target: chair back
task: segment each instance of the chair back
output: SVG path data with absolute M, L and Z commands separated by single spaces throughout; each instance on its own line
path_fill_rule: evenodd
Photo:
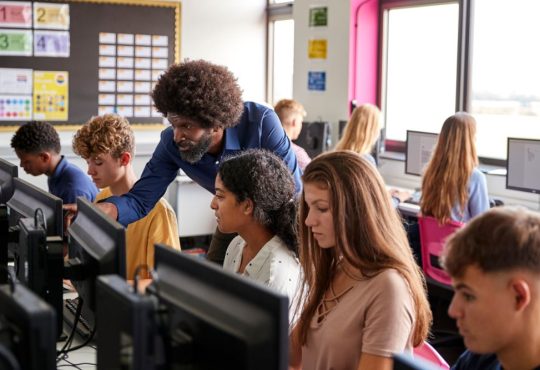
M 464 225 L 463 223 L 451 220 L 440 226 L 438 220 L 432 217 L 419 215 L 418 219 L 421 249 L 422 263 L 422 268 L 427 276 L 443 284 L 450 285 L 451 281 L 449 276 L 442 268 L 439 262 L 439 256 L 441 255 L 445 241 L 452 234 Z
M 427 342 L 423 342 L 421 345 L 413 349 L 414 357 L 418 357 L 423 359 L 433 364 L 438 366 L 439 368 L 447 370 L 451 368 L 449 365 L 441 355 Z

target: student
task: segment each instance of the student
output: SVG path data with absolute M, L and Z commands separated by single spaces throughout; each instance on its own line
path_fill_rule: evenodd
M 304 108 L 299 102 L 289 99 L 282 99 L 275 105 L 274 110 L 278 116 L 288 137 L 291 141 L 291 145 L 297 158 L 298 163 L 302 171 L 303 171 L 311 159 L 305 150 L 301 147 L 292 142 L 298 138 L 302 129 L 303 120 L 306 115 Z
M 335 151 L 320 155 L 308 165 L 303 176 L 304 185 L 300 209 L 300 259 L 305 276 L 304 291 L 308 294 L 300 318 L 292 333 L 290 364 L 293 368 L 316 369 L 392 369 L 392 353 L 412 350 L 426 339 L 431 321 L 431 314 L 427 300 L 423 276 L 412 255 L 403 227 L 379 174 L 370 162 L 351 151 Z
M 336 145 L 335 150 L 351 150 L 361 155 L 376 167 L 376 163 L 371 152 L 379 136 L 381 128 L 380 121 L 380 110 L 374 105 L 366 103 L 355 108 L 349 120 L 344 129 L 342 137 Z
M 266 285 L 289 297 L 290 320 L 292 321 L 295 300 L 300 278 L 300 266 L 297 256 L 298 242 L 297 238 L 296 217 L 295 186 L 293 177 L 287 167 L 280 158 L 267 151 L 256 149 L 251 149 L 226 159 L 220 165 L 215 184 L 216 192 L 210 206 L 215 212 L 219 230 L 224 233 L 239 233 L 231 242 L 227 249 L 223 266 L 226 270 L 235 272 Z
M 448 311 L 449 315 L 455 319 L 468 350 L 459 358 L 453 369 L 482 370 L 523 370 L 540 369 L 540 214 L 522 208 L 498 207 L 490 210 L 474 219 L 450 238 L 444 251 L 443 265 L 451 277 L 455 292 L 453 299 Z
M 60 154 L 61 148 L 59 135 L 52 125 L 46 122 L 32 121 L 21 126 L 12 137 L 11 145 L 20 161 L 20 165 L 29 175 L 38 176 L 44 174 L 48 177 L 47 182 L 50 193 L 62 199 L 64 204 L 75 203 L 77 197 L 81 196 L 91 201 L 95 199 L 98 190 L 89 177 L 78 167 L 68 162 L 67 158 Z
M 439 222 L 444 223 L 450 220 L 465 222 L 485 211 L 489 208 L 489 200 L 485 176 L 477 169 L 478 161 L 475 142 L 476 136 L 476 121 L 472 116 L 464 112 L 459 112 L 447 118 L 444 123 L 432 155 L 422 179 L 422 195 L 420 203 L 422 214 L 436 218 Z
M 157 110 L 165 116 L 172 125 L 161 133 L 161 139 L 152 157 L 146 166 L 140 179 L 128 193 L 120 197 L 114 196 L 99 204 L 100 208 L 122 224 L 127 225 L 141 218 L 151 210 L 181 169 L 197 183 L 212 193 L 215 193 L 214 184 L 219 164 L 224 156 L 251 148 L 263 148 L 271 151 L 284 160 L 295 179 L 297 192 L 301 189 L 300 171 L 290 141 L 287 137 L 274 110 L 252 102 L 242 102 L 242 92 L 235 78 L 227 68 L 202 60 L 195 60 L 172 65 L 159 79 L 153 91 L 152 96 Z M 208 260 L 222 264 L 226 248 L 234 235 L 225 235 L 216 231 L 208 252 Z
M 96 202 L 113 195 L 121 195 L 129 192 L 137 180 L 132 165 L 135 147 L 134 134 L 127 119 L 114 114 L 106 114 L 102 116 L 93 117 L 76 132 L 73 141 L 73 151 L 86 160 L 88 167 L 88 172 L 97 186 L 103 189 L 96 197 Z M 180 251 L 180 245 L 177 220 L 173 209 L 165 199 L 161 198 L 150 212 L 143 218 L 129 225 L 126 231 L 126 277 L 130 280 L 134 278 L 135 269 L 140 265 L 146 265 L 152 269 L 154 265 L 154 243 L 162 243 Z M 149 278 L 148 269 L 142 269 L 139 276 L 144 279 Z

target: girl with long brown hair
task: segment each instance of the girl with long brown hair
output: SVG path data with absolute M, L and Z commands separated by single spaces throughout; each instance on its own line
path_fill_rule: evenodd
M 478 163 L 475 141 L 476 137 L 476 122 L 473 116 L 464 112 L 458 112 L 446 119 L 440 132 L 438 140 L 422 179 L 422 196 L 420 204 L 422 214 L 436 218 L 441 224 L 451 220 L 465 222 L 490 208 L 485 176 L 477 169 Z
M 392 205 L 390 197 L 378 172 L 367 160 L 350 151 L 336 151 L 320 155 L 308 165 L 303 177 L 304 185 L 300 207 L 300 259 L 305 276 L 303 292 L 305 299 L 300 318 L 291 335 L 291 352 L 290 365 L 295 368 L 314 369 L 392 369 L 392 353 L 410 350 L 424 341 L 428 333 L 431 317 L 423 276 L 414 259 L 398 214 Z

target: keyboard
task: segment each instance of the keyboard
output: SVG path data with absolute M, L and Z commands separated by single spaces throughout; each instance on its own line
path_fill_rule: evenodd
M 74 325 L 76 312 L 77 312 L 77 307 L 79 303 L 79 298 L 72 299 L 65 299 L 63 307 L 63 314 L 64 322 L 72 329 Z M 93 327 L 93 321 L 92 323 L 88 320 L 81 314 L 77 323 L 77 327 L 75 329 L 77 334 L 84 340 L 88 339 L 91 335 Z
M 406 203 L 417 205 L 419 206 L 422 193 L 420 190 L 417 190 L 413 192 L 409 198 L 404 201 Z

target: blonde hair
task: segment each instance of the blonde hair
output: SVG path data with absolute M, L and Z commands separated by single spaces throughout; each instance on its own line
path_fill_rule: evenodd
M 387 269 L 396 269 L 407 282 L 411 292 L 416 316 L 412 336 L 412 343 L 416 346 L 423 342 L 427 337 L 432 317 L 426 295 L 426 289 L 423 275 L 415 261 L 399 216 L 393 205 L 382 179 L 376 169 L 366 160 L 352 151 L 336 151 L 320 154 L 306 168 L 303 177 L 304 183 L 314 184 L 328 190 L 330 207 L 333 219 L 336 244 L 334 248 L 320 248 L 310 228 L 305 225 L 309 209 L 302 192 L 299 218 L 300 242 L 300 260 L 305 276 L 303 291 L 307 296 L 298 324 L 299 341 L 305 345 L 311 321 L 336 272 L 338 256 L 342 256 L 348 264 L 358 269 L 363 276 L 371 277 Z
M 364 104 L 355 108 L 348 122 L 345 127 L 342 137 L 336 145 L 335 150 L 351 150 L 360 154 L 366 154 L 370 152 L 378 137 L 380 132 L 380 110 L 375 106 L 371 104 Z
M 294 100 L 290 99 L 282 99 L 276 104 L 274 108 L 275 112 L 278 116 L 283 126 L 290 125 L 292 119 L 296 116 L 301 116 L 302 118 L 306 116 L 306 112 L 303 106 L 298 102 Z
M 119 158 L 123 153 L 128 152 L 133 156 L 135 149 L 135 142 L 134 135 L 128 120 L 121 116 L 114 114 L 105 114 L 105 115 L 93 117 L 78 130 L 74 136 L 72 145 L 74 153 L 86 159 L 102 154 L 110 154 L 114 158 Z
M 446 223 L 450 218 L 452 209 L 457 203 L 464 211 L 468 198 L 468 183 L 473 170 L 478 164 L 475 142 L 476 130 L 476 122 L 473 116 L 464 112 L 459 112 L 446 119 L 433 152 L 422 179 L 422 187 L 421 210 L 424 215 L 435 217 L 441 223 Z

